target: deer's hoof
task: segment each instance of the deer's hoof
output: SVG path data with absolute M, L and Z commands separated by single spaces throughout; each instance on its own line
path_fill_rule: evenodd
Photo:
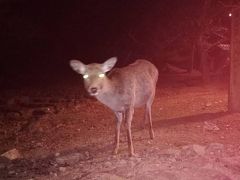
M 152 130 L 150 133 L 150 138 L 153 139 L 154 139 L 155 135 L 154 137 L 154 134 Z
M 118 153 L 118 148 L 115 148 L 113 152 L 113 155 L 117 155 Z
M 130 152 L 129 157 L 137 157 L 137 154 L 135 153 L 131 153 Z

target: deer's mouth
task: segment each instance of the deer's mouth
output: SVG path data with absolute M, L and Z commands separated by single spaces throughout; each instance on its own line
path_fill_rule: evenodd
M 92 96 L 97 96 L 98 94 L 98 92 L 94 93 L 88 93 Z

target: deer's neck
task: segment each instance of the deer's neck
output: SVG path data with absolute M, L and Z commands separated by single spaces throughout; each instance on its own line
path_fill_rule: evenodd
M 106 98 L 108 96 L 112 96 L 114 94 L 115 90 L 114 82 L 110 79 L 108 78 L 106 78 L 102 86 L 101 94 L 100 92 L 98 96 L 97 95 L 97 100 L 98 98 L 101 102 L 102 98 Z
M 120 106 L 119 105 L 119 96 L 117 92 L 117 88 L 114 84 L 114 81 L 110 80 L 112 79 L 107 78 L 103 85 L 103 88 L 100 94 L 99 93 L 96 97 L 99 101 L 107 106 L 114 111 L 119 111 L 123 108 Z

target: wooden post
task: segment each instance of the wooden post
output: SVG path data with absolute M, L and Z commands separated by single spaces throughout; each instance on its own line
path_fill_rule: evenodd
M 231 55 L 230 66 L 230 70 L 229 99 L 229 103 L 228 107 L 230 112 L 240 112 L 240 8 L 236 8 L 238 9 L 234 9 L 232 15 L 231 34 Z

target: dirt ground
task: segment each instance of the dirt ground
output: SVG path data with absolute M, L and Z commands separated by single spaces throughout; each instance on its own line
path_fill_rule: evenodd
M 167 78 L 163 76 L 164 81 L 159 81 L 155 99 L 152 109 L 153 123 L 155 138 L 150 141 L 147 123 L 144 130 L 140 128 L 143 117 L 143 109 L 136 109 L 133 122 L 133 139 L 136 157 L 128 157 L 126 133 L 123 125 L 122 130 L 119 155 L 112 155 L 115 127 L 114 115 L 110 110 L 94 99 L 87 96 L 80 83 L 73 86 L 65 86 L 65 89 L 59 87 L 15 90 L 2 91 L 0 129 L 0 155 L 14 148 L 20 153 L 20 158 L 11 161 L 4 157 L 0 156 L 0 179 L 100 179 L 104 180 L 133 179 L 188 180 L 213 179 L 217 180 L 240 179 L 240 144 L 239 140 L 240 132 L 240 114 L 231 114 L 227 112 L 227 84 L 223 81 L 214 81 L 208 85 L 203 85 L 196 79 L 177 79 L 170 76 Z

